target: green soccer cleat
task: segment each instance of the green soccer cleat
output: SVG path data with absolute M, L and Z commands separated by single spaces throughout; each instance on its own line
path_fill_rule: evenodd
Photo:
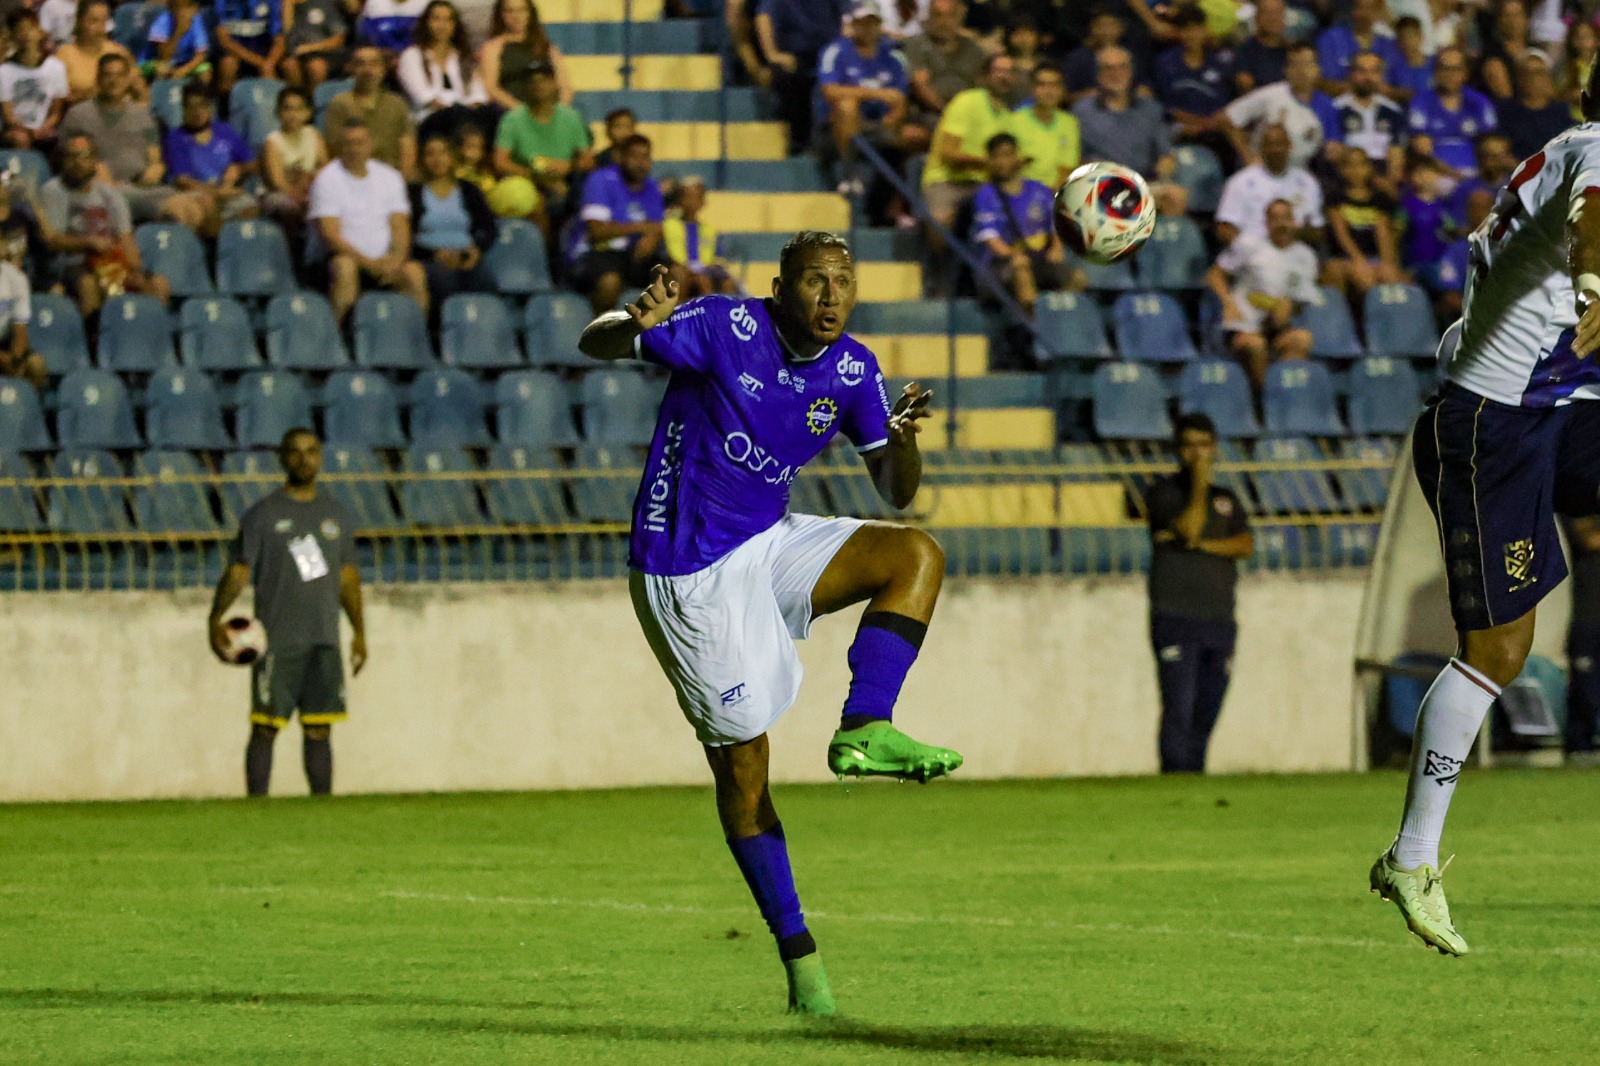
M 911 738 L 886 721 L 876 721 L 852 730 L 836 730 L 828 749 L 827 759 L 830 770 L 841 778 L 848 776 L 885 776 L 924 782 L 951 773 L 962 765 L 963 757 L 952 750 L 925 745 Z
M 1453 925 L 1442 886 L 1442 877 L 1451 860 L 1438 870 L 1427 864 L 1408 870 L 1396 864 L 1387 850 L 1374 864 L 1369 875 L 1371 891 L 1387 901 L 1395 902 L 1405 919 L 1408 928 L 1427 945 L 1446 955 L 1463 956 L 1469 953 L 1469 947 Z
M 837 1007 L 819 953 L 814 952 L 808 955 L 785 962 L 788 978 L 788 1013 L 816 1017 L 831 1017 L 837 1013 Z

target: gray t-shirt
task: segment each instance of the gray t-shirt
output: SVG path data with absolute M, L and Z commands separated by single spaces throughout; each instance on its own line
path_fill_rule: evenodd
M 1121 164 L 1144 174 L 1152 174 L 1158 160 L 1173 151 L 1170 132 L 1160 104 L 1148 98 L 1133 97 L 1127 109 L 1118 111 L 1105 106 L 1098 94 L 1081 98 L 1071 110 L 1080 123 L 1082 158 L 1086 161 L 1104 160 Z
M 987 62 L 988 52 L 980 41 L 972 34 L 963 32 L 955 49 L 947 55 L 924 34 L 913 37 L 904 43 L 903 53 L 912 72 L 923 70 L 928 71 L 931 87 L 947 104 L 957 93 L 976 86 Z
M 1234 615 L 1237 568 L 1236 561 L 1170 541 L 1154 543 L 1148 584 L 1152 615 L 1177 617 L 1206 621 L 1231 621 Z M 1161 479 L 1148 489 L 1145 499 L 1151 535 L 1167 530 L 1188 505 L 1190 490 L 1189 475 L 1182 473 Z M 1213 485 L 1210 490 L 1210 508 L 1201 539 L 1220 540 L 1249 531 L 1249 523 L 1239 498 L 1228 489 Z
M 75 190 L 68 187 L 59 176 L 44 184 L 39 193 L 39 207 L 43 222 L 51 231 L 81 236 L 101 236 L 118 239 L 131 233 L 133 228 L 128 201 L 117 188 L 96 179 L 82 189 Z M 75 266 L 82 263 L 85 257 L 79 253 L 62 254 L 59 261 L 66 266 Z
M 243 563 L 251 569 L 255 598 L 255 613 L 267 630 L 270 649 L 277 652 L 295 652 L 318 646 L 339 645 L 340 575 L 343 567 L 354 562 L 353 522 L 347 510 L 323 490 L 312 501 L 295 501 L 279 488 L 253 505 L 241 518 L 239 533 L 231 546 L 230 563 Z
M 293 7 L 293 24 L 286 36 L 286 49 L 290 53 L 301 46 L 318 43 L 340 34 L 347 34 L 349 29 L 348 19 L 341 0 L 306 0 Z
M 150 164 L 149 149 L 160 144 L 158 127 L 147 104 L 130 101 L 117 108 L 106 107 L 97 100 L 91 99 L 79 103 L 68 109 L 62 123 L 61 134 L 63 140 L 76 135 L 88 136 L 117 183 L 131 183 L 136 181 Z

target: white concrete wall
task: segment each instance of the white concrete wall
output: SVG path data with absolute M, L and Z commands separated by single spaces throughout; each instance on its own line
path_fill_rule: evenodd
M 336 787 L 340 792 L 571 788 L 703 782 L 703 759 L 638 631 L 622 583 L 384 588 L 368 590 L 370 664 L 349 686 L 352 720 L 335 729 Z M 216 663 L 204 644 L 205 592 L 17 594 L 0 599 L 0 800 L 89 799 L 234 795 L 241 792 L 248 673 Z M 952 581 L 903 696 L 898 719 L 912 734 L 952 745 L 968 755 L 962 776 L 1111 775 L 1154 771 L 1157 699 L 1142 579 Z M 1219 771 L 1299 771 L 1345 769 L 1350 761 L 1350 670 L 1363 577 L 1255 575 L 1241 583 L 1241 639 L 1235 681 L 1212 748 L 1212 768 Z M 845 652 L 853 632 L 853 617 L 821 620 L 803 650 L 809 676 L 800 702 L 774 733 L 775 777 L 790 781 L 827 779 L 822 754 L 846 687 Z M 303 792 L 297 729 L 279 738 L 274 792 Z

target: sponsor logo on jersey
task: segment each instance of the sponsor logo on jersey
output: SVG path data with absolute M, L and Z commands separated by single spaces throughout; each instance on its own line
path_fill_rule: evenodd
M 845 386 L 852 387 L 860 384 L 866 374 L 866 366 L 864 361 L 853 357 L 848 351 L 842 354 L 836 365 L 836 370 Z
M 746 690 L 746 683 L 741 683 L 720 693 L 721 705 L 725 707 L 733 706 L 743 702 L 751 695 Z
M 328 539 L 335 540 L 340 536 L 340 524 L 335 520 L 329 519 L 323 521 L 320 528 L 323 536 Z
M 838 405 L 832 398 L 822 397 L 813 402 L 807 410 L 806 419 L 807 426 L 814 435 L 823 435 L 833 427 L 838 415 Z
M 1170 645 L 1162 647 L 1159 651 L 1159 661 L 1166 663 L 1173 663 L 1182 661 L 1182 649 L 1181 645 Z
M 1452 758 L 1430 749 L 1426 752 L 1424 776 L 1430 778 L 1441 787 L 1454 782 L 1459 777 L 1465 761 Z
M 293 524 L 293 520 L 288 518 L 284 518 L 276 521 L 273 528 L 275 533 L 286 533 L 292 530 Z
M 791 374 L 787 368 L 779 368 L 777 375 L 777 379 L 780 385 L 789 386 L 798 394 L 803 394 L 805 390 L 805 380 L 797 374 Z
M 655 474 L 644 491 L 647 501 L 643 504 L 642 526 L 647 532 L 663 533 L 667 531 L 667 505 L 676 482 L 683 441 L 683 422 L 671 421 L 666 428 L 666 443 L 662 450 Z
M 750 397 L 759 399 L 759 394 L 764 387 L 764 383 L 747 372 L 742 372 L 739 378 L 739 384 Z
M 1534 542 L 1529 538 L 1506 543 L 1504 550 L 1505 572 L 1512 582 L 1507 592 L 1518 592 L 1536 583 L 1537 577 L 1531 572 L 1535 554 Z
M 892 409 L 888 396 L 884 375 L 880 372 L 875 375 L 875 381 L 880 400 L 885 410 L 887 411 Z
M 729 313 L 732 332 L 738 340 L 748 342 L 754 338 L 758 330 L 758 325 L 754 317 L 745 305 L 739 303 Z
M 736 431 L 726 437 L 724 443 L 724 454 L 732 462 L 762 477 L 769 484 L 791 484 L 797 472 L 796 468 L 785 464 L 767 452 L 765 448 L 755 444 L 747 433 Z

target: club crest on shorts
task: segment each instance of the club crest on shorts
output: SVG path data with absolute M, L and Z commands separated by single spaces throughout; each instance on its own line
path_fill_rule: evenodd
M 832 398 L 822 397 L 812 403 L 806 412 L 806 422 L 811 434 L 822 436 L 833 427 L 838 415 L 838 405 Z
M 1523 539 L 1507 543 L 1504 549 L 1505 570 L 1512 583 L 1508 592 L 1518 592 L 1536 583 L 1537 577 L 1532 574 L 1532 567 L 1535 555 L 1534 543 L 1532 539 Z
M 1425 754 L 1424 776 L 1434 780 L 1440 787 L 1454 782 L 1459 778 L 1465 760 L 1452 758 L 1430 749 Z

